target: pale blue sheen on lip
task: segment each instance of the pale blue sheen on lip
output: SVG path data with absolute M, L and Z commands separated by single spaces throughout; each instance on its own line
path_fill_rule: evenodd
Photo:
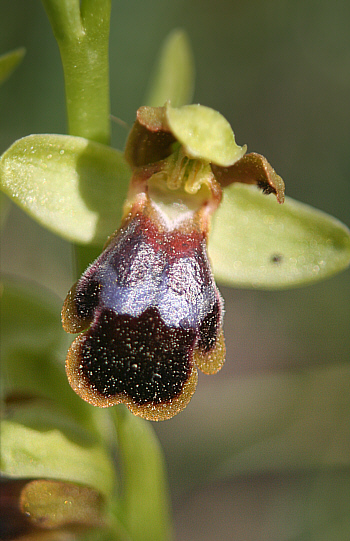
M 149 308 L 156 308 L 164 324 L 169 327 L 198 329 L 207 315 L 211 312 L 218 299 L 218 294 L 207 256 L 205 241 L 199 237 L 197 242 L 188 248 L 187 243 L 179 244 L 175 234 L 172 240 L 153 237 L 153 232 L 141 228 L 139 219 L 134 219 L 113 239 L 102 254 L 89 268 L 85 274 L 84 283 L 94 280 L 100 285 L 98 295 L 98 311 L 105 309 L 112 310 L 117 314 L 138 317 Z
M 162 269 L 159 264 L 159 258 L 155 257 L 156 265 L 149 267 L 141 279 L 133 285 L 118 285 L 117 272 L 108 259 L 96 273 L 95 277 L 102 285 L 100 293 L 100 306 L 114 311 L 119 314 L 125 314 L 137 317 L 149 307 L 156 307 L 165 325 L 170 327 L 195 328 L 200 325 L 206 315 L 212 308 L 216 300 L 214 285 L 210 283 L 205 286 L 197 281 L 200 276 L 197 262 L 192 258 L 183 257 L 171 265 L 165 261 Z

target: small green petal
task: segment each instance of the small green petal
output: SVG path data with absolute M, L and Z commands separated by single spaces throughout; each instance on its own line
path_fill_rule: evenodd
M 130 170 L 123 157 L 122 153 L 107 146 L 78 137 L 59 135 L 32 135 L 16 141 L 3 155 L 1 161 L 0 177 L 2 190 L 6 193 L 22 208 L 42 225 L 57 234 L 73 242 L 101 244 L 118 227 L 122 213 L 122 207 L 127 191 L 130 175 Z
M 178 29 L 171 32 L 164 42 L 158 62 L 153 80 L 152 80 L 149 93 L 145 103 L 155 107 L 164 105 L 168 99 L 175 108 L 190 102 L 192 98 L 194 86 L 194 62 L 190 43 L 186 33 L 182 30 Z
M 190 158 L 199 159 L 218 165 L 225 167 L 232 165 L 237 161 L 242 158 L 246 151 L 246 146 L 240 148 L 235 142 L 234 134 L 230 125 L 226 119 L 218 112 L 210 108 L 199 105 L 188 105 L 178 108 L 173 108 L 168 104 L 166 108 L 166 113 L 168 125 L 170 130 L 174 136 L 183 146 L 186 153 Z
M 19 478 L 45 478 L 69 481 L 89 486 L 109 497 L 114 487 L 115 479 L 113 466 L 107 453 L 103 448 L 98 440 L 93 438 L 90 434 L 71 421 L 58 410 L 45 404 L 28 403 L 24 406 L 14 408 L 11 412 L 11 418 L 3 420 L 1 424 L 1 469 L 4 475 Z
M 26 52 L 25 48 L 22 47 L 7 53 L 0 56 L 0 84 L 2 84 L 11 74 L 22 60 Z
M 333 217 L 286 197 L 285 205 L 278 205 L 273 195 L 265 196 L 254 187 L 238 184 L 234 184 L 224 190 L 224 199 L 213 219 L 212 233 L 209 242 L 209 253 L 217 280 L 225 284 L 237 287 L 275 289 L 303 285 L 328 277 L 346 268 L 350 263 L 350 233 L 347 227 Z

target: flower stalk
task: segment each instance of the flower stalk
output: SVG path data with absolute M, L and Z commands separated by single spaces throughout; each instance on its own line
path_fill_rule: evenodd
M 68 123 L 68 134 L 87 138 L 92 141 L 109 144 L 110 140 L 110 109 L 109 86 L 108 45 L 111 4 L 111 0 L 101 0 L 97 2 L 90 0 L 59 0 L 42 0 L 51 23 L 60 51 L 64 74 Z

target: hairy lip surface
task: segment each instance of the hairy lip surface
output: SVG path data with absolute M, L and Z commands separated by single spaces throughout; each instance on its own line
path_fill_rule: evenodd
M 163 408 L 159 418 L 167 418 L 183 409 L 193 394 L 197 380 L 196 364 L 207 373 L 214 373 L 222 366 L 224 352 L 222 330 L 222 300 L 214 281 L 207 256 L 205 235 L 194 224 L 191 230 L 165 230 L 147 215 L 138 212 L 114 235 L 101 255 L 85 272 L 68 294 L 62 313 L 64 327 L 69 332 L 84 331 L 73 343 L 68 353 L 66 365 L 68 377 L 73 388 L 80 396 L 94 405 L 105 406 L 123 402 L 147 418 L 142 407 Z M 220 336 L 219 361 L 214 353 Z M 174 403 L 179 402 L 174 414 Z

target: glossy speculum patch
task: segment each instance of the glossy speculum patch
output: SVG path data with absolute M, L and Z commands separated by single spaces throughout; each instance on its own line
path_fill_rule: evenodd
M 130 217 L 111 239 L 103 253 L 85 272 L 68 294 L 62 312 L 63 326 L 69 332 L 82 332 L 73 343 L 67 355 L 67 373 L 72 387 L 82 398 L 95 405 L 103 407 L 123 402 L 135 413 L 149 419 L 158 420 L 171 417 L 187 405 L 195 389 L 197 381 L 197 366 L 206 373 L 215 373 L 223 364 L 225 353 L 222 331 L 222 301 L 211 272 L 207 255 L 205 234 L 194 224 L 168 230 L 145 205 L 143 210 Z

